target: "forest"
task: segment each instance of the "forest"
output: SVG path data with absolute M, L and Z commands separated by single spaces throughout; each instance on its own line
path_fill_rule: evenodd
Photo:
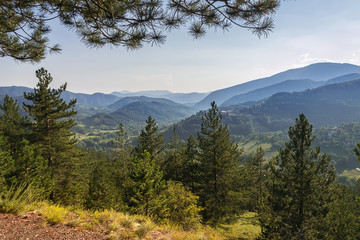
M 76 135 L 71 129 L 76 125 L 76 99 L 66 102 L 60 96 L 66 89 L 66 83 L 57 89 L 51 88 L 52 75 L 43 68 L 36 71 L 38 82 L 33 92 L 23 93 L 27 102 L 21 107 L 13 98 L 6 96 L 0 108 L 3 113 L 0 118 L 0 211 L 11 212 L 10 201 L 20 196 L 28 201 L 43 201 L 56 206 L 66 206 L 93 211 L 115 211 L 128 214 L 146 216 L 158 224 L 176 225 L 185 231 L 196 231 L 205 226 L 217 226 L 234 223 L 241 214 L 248 212 L 255 213 L 256 223 L 261 228 L 256 239 L 360 239 L 360 194 L 359 183 L 354 180 L 351 184 L 337 181 L 332 158 L 314 144 L 317 140 L 312 127 L 305 115 L 300 113 L 288 130 L 286 138 L 280 140 L 274 156 L 268 160 L 262 147 L 257 147 L 249 155 L 230 136 L 228 126 L 223 124 L 221 112 L 214 101 L 207 111 L 201 112 L 201 127 L 184 141 L 180 139 L 174 126 L 169 142 L 165 140 L 154 119 L 150 115 L 134 144 L 121 123 L 112 142 L 112 152 L 104 152 L 79 146 Z M 360 145 L 347 146 L 351 155 L 360 158 Z M 316 131 L 320 140 L 330 136 L 320 130 Z M 20 115 L 20 106 L 28 115 Z M 332 129 L 334 137 L 340 131 Z M 242 239 L 237 236 L 228 239 Z M 332 151 L 330 146 L 325 151 Z

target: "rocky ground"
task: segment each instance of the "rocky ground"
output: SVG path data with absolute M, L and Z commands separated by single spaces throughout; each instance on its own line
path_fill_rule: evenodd
M 37 214 L 31 212 L 24 215 L 16 215 L 0 213 L 0 240 L 40 240 L 44 239 L 61 240 L 98 240 L 107 239 L 105 233 L 99 230 L 94 230 L 90 231 L 74 227 L 67 226 L 62 224 L 52 225 L 46 224 L 43 218 Z

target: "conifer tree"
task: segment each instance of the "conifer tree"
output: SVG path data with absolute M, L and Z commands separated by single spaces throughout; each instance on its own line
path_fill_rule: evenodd
M 154 119 L 153 120 L 151 116 L 150 115 L 146 121 L 146 126 L 141 132 L 138 138 L 137 143 L 138 141 L 138 145 L 135 149 L 135 155 L 141 157 L 145 150 L 146 151 L 150 154 L 150 158 L 153 159 L 160 153 L 164 150 L 164 140 L 161 134 L 158 133 L 158 128 Z
M 122 124 L 119 125 L 119 130 L 115 139 L 112 143 L 116 146 L 115 155 L 110 164 L 110 171 L 113 178 L 113 185 L 115 186 L 116 190 L 115 190 L 118 195 L 122 197 L 123 201 L 129 198 L 126 186 L 129 185 L 130 179 L 131 164 L 132 164 L 134 156 L 132 155 L 133 147 L 129 141 L 127 133 L 124 129 Z
M 264 151 L 260 146 L 255 153 L 250 154 L 247 162 L 245 162 L 242 168 L 243 172 L 242 171 L 241 177 L 243 177 L 242 182 L 242 195 L 243 207 L 248 210 L 253 211 L 257 209 L 258 203 L 262 195 L 263 190 L 263 183 L 265 174 L 264 163 L 265 162 L 264 155 Z
M 52 46 L 47 36 L 51 30 L 49 22 L 56 19 L 69 29 L 74 30 L 87 45 L 98 47 L 108 44 L 116 46 L 124 46 L 132 49 L 141 47 L 144 43 L 161 44 L 165 41 L 164 31 L 182 26 L 189 26 L 189 33 L 195 37 L 202 37 L 208 28 L 228 29 L 232 25 L 248 29 L 259 35 L 266 35 L 272 28 L 272 17 L 279 4 L 279 0 L 245 0 L 233 2 L 196 0 L 173 0 L 165 2 L 158 0 L 139 0 L 135 1 L 113 0 L 82 1 L 76 0 L 45 0 L 41 1 L 35 0 L 0 0 L 1 11 L 0 16 L 0 57 L 11 57 L 20 61 L 30 61 L 37 62 L 44 58 L 47 52 L 59 52 L 60 48 L 58 44 Z
M 131 182 L 128 186 L 129 190 L 129 196 L 130 198 L 128 203 L 130 208 L 132 212 L 149 216 L 163 215 L 160 213 L 163 207 L 165 199 L 163 194 L 166 188 L 166 184 L 163 178 L 163 174 L 153 159 L 150 158 L 150 154 L 145 150 L 142 157 L 137 157 L 132 163 L 130 176 Z
M 183 169 L 183 177 L 181 181 L 184 185 L 185 186 L 190 188 L 192 192 L 197 194 L 199 193 L 199 189 L 201 176 L 201 170 L 200 166 L 201 164 L 198 158 L 198 150 L 197 143 L 193 136 L 191 135 L 190 135 L 185 144 Z
M 12 174 L 15 170 L 15 164 L 14 160 L 11 155 L 10 151 L 7 146 L 7 143 L 3 135 L 0 134 L 0 193 L 1 193 L 7 190 L 8 188 L 12 184 L 11 179 Z
M 2 110 L 3 114 L 0 118 L 0 130 L 2 134 L 6 139 L 9 145 L 10 152 L 14 153 L 17 149 L 18 144 L 25 138 L 27 134 L 25 130 L 29 123 L 30 123 L 28 117 L 21 117 L 19 111 L 19 106 L 13 98 L 6 95 L 4 101 L 2 105 L 0 105 L 0 110 Z
M 77 100 L 72 100 L 67 104 L 61 97 L 61 93 L 66 90 L 66 83 L 58 89 L 53 89 L 49 87 L 52 81 L 52 76 L 44 69 L 42 68 L 36 71 L 36 76 L 39 80 L 33 92 L 28 93 L 24 93 L 25 99 L 31 101 L 31 104 L 24 104 L 25 109 L 33 120 L 31 127 L 31 136 L 30 141 L 35 144 L 41 149 L 43 158 L 47 161 L 50 172 L 52 186 L 52 190 L 49 198 L 54 201 L 75 201 L 79 198 L 75 196 L 76 190 L 84 185 L 75 180 L 81 178 L 81 173 L 77 172 L 79 169 L 79 159 L 80 153 L 76 146 L 75 134 L 69 131 L 76 124 L 72 117 L 77 113 L 74 109 Z
M 163 169 L 164 173 L 164 178 L 167 180 L 180 181 L 181 183 L 183 179 L 185 174 L 184 170 L 184 150 L 185 150 L 183 145 L 180 140 L 176 132 L 176 128 L 174 126 L 173 133 L 170 143 L 167 144 L 168 147 L 165 151 L 165 157 Z
M 1 110 L 3 110 L 3 114 L 0 118 L 0 134 L 2 138 L 1 151 L 4 155 L 0 161 L 0 171 L 7 188 L 19 186 L 21 184 L 25 184 L 25 187 L 30 184 L 42 190 L 43 194 L 49 191 L 49 179 L 48 168 L 38 149 L 33 145 L 30 144 L 28 140 L 26 140 L 27 134 L 26 129 L 30 123 L 28 117 L 21 117 L 19 111 L 19 107 L 16 101 L 12 98 L 6 95 L 3 103 L 0 107 Z
M 109 209 L 122 210 L 122 204 L 121 197 L 117 188 L 114 181 L 114 176 L 112 175 L 113 169 L 111 165 L 107 162 L 99 161 L 96 165 L 90 176 L 89 188 L 88 195 L 86 199 L 86 207 L 94 209 Z
M 240 164 L 240 153 L 235 143 L 230 138 L 227 126 L 221 124 L 222 117 L 214 101 L 212 102 L 211 107 L 202 118 L 201 131 L 197 135 L 199 151 L 199 158 L 201 170 L 201 185 L 199 194 L 201 202 L 204 208 L 204 219 L 216 222 L 223 220 L 230 215 L 235 213 L 237 208 L 236 203 L 236 197 L 234 197 L 237 187 L 236 181 Z
M 271 164 L 268 172 L 266 184 L 267 190 L 260 209 L 260 221 L 262 229 L 261 239 L 326 239 L 324 232 L 322 230 L 325 218 L 329 210 L 328 204 L 330 201 L 330 187 L 334 179 L 334 171 L 333 167 L 329 165 L 331 158 L 324 154 L 320 156 L 320 147 L 312 149 L 312 143 L 315 139 L 312 135 L 312 125 L 310 125 L 304 114 L 300 114 L 298 119 L 296 119 L 295 126 L 289 128 L 289 142 L 285 144 L 285 149 L 279 149 L 278 154 Z

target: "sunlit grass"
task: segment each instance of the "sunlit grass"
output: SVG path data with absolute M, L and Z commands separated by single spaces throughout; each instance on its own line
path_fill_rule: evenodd
M 353 170 L 344 170 L 340 175 L 339 173 L 339 177 L 345 177 L 349 179 L 353 179 L 355 180 L 360 179 L 360 171 L 359 171 L 355 169 Z
M 256 213 L 252 212 L 245 212 L 245 213 L 237 217 L 236 222 L 231 224 L 222 224 L 217 228 L 223 230 L 223 235 L 228 239 L 256 239 L 256 237 L 260 234 L 261 230 L 258 219 Z
M 33 198 L 29 198 L 26 194 L 21 198 L 15 191 L 14 198 L 2 199 L 1 206 L 7 206 L 7 208 L 2 208 L 2 212 L 8 212 L 17 213 L 27 211 L 32 211 L 41 215 L 44 217 L 44 222 L 51 225 L 59 224 L 86 229 L 99 230 L 107 235 L 107 239 L 151 239 L 176 240 L 214 240 L 237 239 L 255 239 L 260 232 L 260 229 L 257 217 L 255 213 L 247 212 L 237 217 L 233 223 L 229 224 L 223 224 L 213 227 L 203 225 L 191 230 L 185 230 L 179 226 L 168 223 L 158 224 L 154 222 L 148 217 L 141 215 L 131 215 L 111 210 L 97 211 L 93 212 L 88 210 L 76 209 L 73 207 L 66 207 L 45 202 L 36 202 Z M 14 206 L 19 206 L 19 208 L 14 208 Z

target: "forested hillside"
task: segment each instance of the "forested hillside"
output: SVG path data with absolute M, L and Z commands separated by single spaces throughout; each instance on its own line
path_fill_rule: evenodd
M 262 228 L 250 234 L 258 239 L 289 239 L 293 236 L 304 236 L 308 239 L 338 239 L 339 235 L 351 239 L 360 237 L 359 203 L 356 199 L 360 194 L 355 174 L 347 179 L 342 172 L 357 167 L 360 156 L 360 128 L 358 122 L 315 129 L 303 113 L 291 118 L 297 110 L 309 109 L 309 119 L 320 119 L 320 115 L 310 115 L 318 110 L 339 115 L 340 109 L 357 111 L 359 80 L 326 85 L 315 89 L 292 93 L 279 93 L 253 106 L 222 110 L 213 101 L 208 110 L 199 112 L 164 131 L 160 130 L 155 115 L 164 124 L 169 119 L 183 118 L 193 109 L 168 101 L 131 101 L 115 112 L 99 114 L 86 118 L 91 122 L 76 126 L 76 99 L 65 101 L 61 96 L 66 89 L 66 83 L 57 89 L 51 88 L 52 76 L 44 69 L 40 69 L 35 73 L 39 81 L 33 91 L 24 93 L 26 115 L 20 115 L 18 102 L 7 95 L 0 106 L 2 113 L 0 120 L 0 211 L 12 211 L 14 200 L 32 202 L 40 200 L 64 206 L 79 206 L 90 211 L 116 211 L 141 215 L 160 225 L 174 225 L 186 232 L 207 231 L 207 224 L 217 228 L 229 224 L 231 229 L 239 223 L 246 212 L 256 212 L 254 223 Z M 100 138 L 93 137 L 91 148 L 82 142 L 106 129 L 108 134 L 102 146 Z M 126 122 L 137 122 L 133 127 L 140 128 L 140 132 L 127 135 Z M 243 238 L 238 235 L 223 235 L 224 239 Z M 334 106 L 331 112 L 323 106 Z M 219 236 L 219 230 L 214 230 L 213 236 Z M 75 134 L 73 129 L 83 133 Z M 357 116 L 355 111 L 350 117 Z

